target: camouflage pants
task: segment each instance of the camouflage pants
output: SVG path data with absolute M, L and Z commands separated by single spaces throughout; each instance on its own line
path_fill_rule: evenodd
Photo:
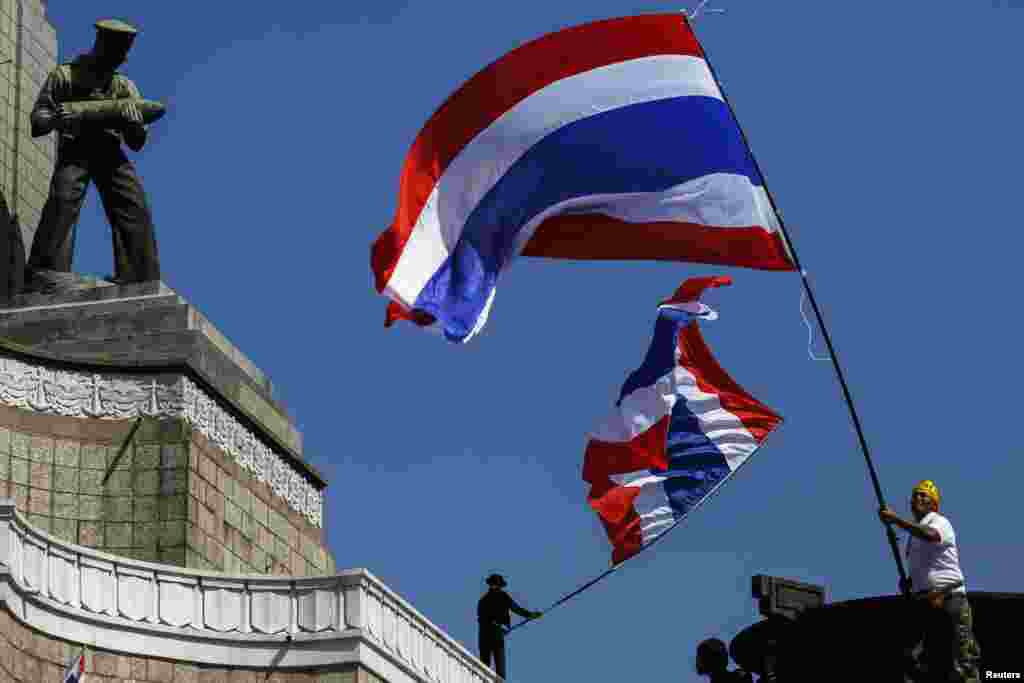
M 980 649 L 973 633 L 972 612 L 964 593 L 954 593 L 947 597 L 941 608 L 932 607 L 925 600 L 916 606 L 918 612 L 915 621 L 919 627 L 906 652 L 908 663 L 906 681 L 914 683 L 935 682 L 980 683 L 979 671 Z

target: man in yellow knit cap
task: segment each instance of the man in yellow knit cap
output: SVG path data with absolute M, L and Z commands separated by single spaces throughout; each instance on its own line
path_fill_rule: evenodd
M 883 523 L 895 525 L 909 533 L 906 552 L 910 576 L 910 588 L 919 599 L 915 601 L 915 629 L 908 652 L 913 661 L 911 680 L 944 680 L 976 683 L 980 680 L 978 666 L 980 651 L 973 634 L 971 609 L 967 600 L 964 577 L 960 566 L 954 529 L 948 519 L 938 513 L 940 498 L 939 490 L 932 480 L 922 480 L 913 489 L 910 503 L 915 522 L 904 520 L 887 507 L 880 508 L 879 515 Z M 927 678 L 921 678 L 922 668 L 927 672 Z

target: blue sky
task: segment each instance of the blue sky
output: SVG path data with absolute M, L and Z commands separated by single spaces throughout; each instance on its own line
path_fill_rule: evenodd
M 521 261 L 504 277 L 484 334 L 461 348 L 406 326 L 386 330 L 368 264 L 370 242 L 392 219 L 400 169 L 409 145 L 435 108 L 471 74 L 523 42 L 570 24 L 681 7 L 610 0 L 503 3 L 440 2 L 146 3 L 50 2 L 64 59 L 90 47 L 97 11 L 136 22 L 143 30 L 124 70 L 149 98 L 170 100 L 170 113 L 152 128 L 148 147 L 135 157 L 153 205 L 165 281 L 199 308 L 273 379 L 305 435 L 306 457 L 329 478 L 328 533 L 340 567 L 367 567 L 465 645 L 475 650 L 475 605 L 488 572 L 504 572 L 512 595 L 540 610 L 607 566 L 610 548 L 586 500 L 580 470 L 585 436 L 606 413 L 648 344 L 656 304 L 689 275 L 730 273 L 736 284 L 706 297 L 722 315 L 703 330 L 723 368 L 787 421 L 720 495 L 651 552 L 510 639 L 510 680 L 695 680 L 692 649 L 705 636 L 728 638 L 759 618 L 749 593 L 750 575 L 763 572 L 826 585 L 830 601 L 893 593 L 898 579 L 861 454 L 830 363 L 809 360 L 798 275 L 661 263 Z M 943 491 L 943 509 L 956 528 L 969 589 L 1019 591 L 1020 533 L 1012 511 L 1024 472 L 1011 429 L 1019 417 L 1020 167 L 1024 105 L 1018 86 L 1024 3 L 989 0 L 942 9 L 922 0 L 874 5 L 716 0 L 725 15 L 704 15 L 696 27 L 744 127 L 817 293 L 851 386 L 888 502 L 904 514 L 913 482 L 932 477 Z M 80 223 L 76 271 L 111 272 L 110 235 L 93 190 Z

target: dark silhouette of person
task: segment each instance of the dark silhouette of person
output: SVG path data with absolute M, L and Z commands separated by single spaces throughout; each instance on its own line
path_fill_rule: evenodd
M 729 655 L 727 648 L 724 642 L 716 638 L 711 638 L 703 641 L 697 646 L 696 663 L 697 674 L 708 676 L 712 683 L 753 683 L 753 678 L 751 674 L 742 670 L 728 671 Z
M 494 664 L 492 668 L 504 680 L 506 673 L 506 662 L 504 637 L 511 622 L 510 611 L 527 619 L 535 619 L 540 617 L 542 613 L 528 610 L 520 606 L 503 590 L 508 584 L 500 574 L 492 574 L 485 580 L 490 589 L 479 600 L 477 609 L 479 629 L 479 648 L 481 661 L 487 666 L 491 666 L 492 656 Z
M 28 266 L 30 273 L 71 272 L 74 245 L 74 229 L 90 180 L 95 182 L 112 229 L 116 281 L 122 283 L 160 280 L 160 269 L 152 217 L 141 182 L 132 163 L 121 149 L 122 142 L 134 151 L 141 150 L 148 137 L 139 108 L 132 100 L 142 97 L 135 83 L 117 72 L 117 68 L 124 62 L 137 34 L 135 27 L 117 20 L 103 20 L 96 23 L 96 40 L 92 51 L 54 69 L 44 83 L 31 114 L 32 137 L 46 135 L 55 130 L 59 133 L 57 158 L 49 193 L 32 246 Z M 120 120 L 103 124 L 86 121 L 63 104 L 74 101 L 123 99 Z

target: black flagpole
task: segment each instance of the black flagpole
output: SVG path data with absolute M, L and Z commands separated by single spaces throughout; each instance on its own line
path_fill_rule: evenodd
M 705 48 L 701 45 L 705 60 L 715 82 L 744 142 L 756 170 L 761 178 L 772 209 L 778 220 L 783 239 L 796 267 L 799 272 L 804 289 L 810 302 L 825 341 L 854 425 L 867 466 L 871 481 L 880 507 L 885 507 L 884 498 L 863 430 L 833 344 L 809 282 L 806 271 L 802 268 L 793 243 L 786 230 L 783 219 L 768 188 L 766 179 L 758 164 L 746 135 L 714 69 Z M 909 595 L 906 573 L 901 558 L 895 532 L 891 525 L 885 525 L 888 539 L 899 574 L 901 589 L 904 595 Z M 689 30 L 693 31 L 685 14 L 684 19 Z

